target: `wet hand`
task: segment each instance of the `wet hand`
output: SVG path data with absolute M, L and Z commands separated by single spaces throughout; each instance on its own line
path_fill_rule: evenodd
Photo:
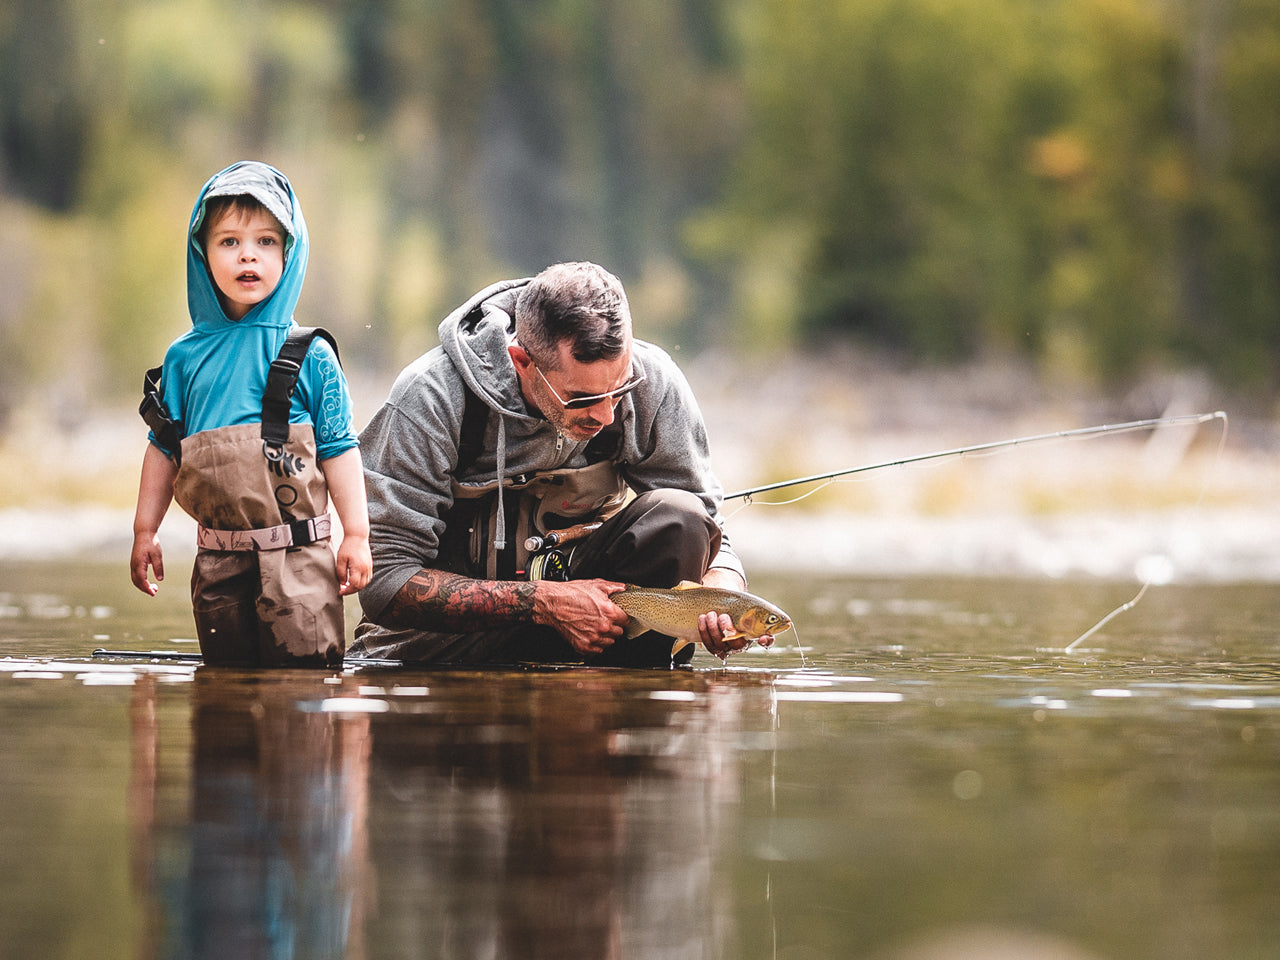
M 153 583 L 148 580 L 148 569 L 153 570 L 157 582 L 164 581 L 164 570 L 161 546 L 157 534 L 150 532 L 136 533 L 131 553 L 130 568 L 132 582 L 140 591 L 150 596 L 155 596 L 158 591 L 158 583 Z
M 699 615 L 699 633 L 701 641 L 707 651 L 723 660 L 729 655 L 747 648 L 752 642 L 750 637 L 736 635 L 736 628 L 729 614 L 711 611 Z

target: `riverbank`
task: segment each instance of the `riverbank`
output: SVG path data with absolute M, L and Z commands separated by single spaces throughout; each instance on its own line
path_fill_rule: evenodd
M 725 504 L 730 537 L 753 571 L 779 570 L 866 576 L 928 575 L 1133 578 L 1139 562 L 1173 579 L 1196 581 L 1280 580 L 1280 435 L 1272 420 L 1233 412 L 1208 384 L 1188 378 L 1155 381 L 1119 400 L 1048 385 L 1011 365 L 979 365 L 941 370 L 904 369 L 849 352 L 801 361 L 745 363 L 708 355 L 683 363 L 706 415 L 717 469 L 728 492 L 784 479 L 905 459 L 944 450 L 1129 420 L 1227 409 L 1230 421 L 1021 445 L 991 455 L 958 457 L 873 470 L 823 488 L 799 487 Z M 72 428 L 58 430 L 31 417 L 18 417 L 0 448 L 0 558 L 127 560 L 131 540 L 132 502 L 144 440 L 135 414 L 103 410 Z M 161 530 L 166 556 L 181 564 L 193 553 L 193 524 L 175 508 Z M 387 382 L 352 382 L 358 414 L 366 420 L 386 393 Z M 765 505 L 806 494 L 807 499 L 782 505 Z

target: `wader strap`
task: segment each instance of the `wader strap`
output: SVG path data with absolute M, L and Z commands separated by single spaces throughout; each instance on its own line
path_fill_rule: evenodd
M 262 398 L 261 434 L 264 442 L 263 453 L 270 460 L 280 460 L 283 445 L 288 438 L 291 401 L 301 369 L 301 365 L 314 339 L 321 336 L 331 345 L 337 358 L 338 350 L 335 338 L 321 327 L 297 327 L 290 332 L 274 361 L 270 365 Z
M 305 546 L 327 538 L 331 535 L 331 517 L 326 513 L 317 517 L 260 529 L 240 531 L 215 530 L 199 525 L 197 532 L 197 543 L 200 548 L 219 551 L 263 551 Z
M 180 464 L 181 456 L 182 425 L 171 417 L 163 399 L 161 384 L 162 366 L 147 370 L 144 376 L 143 399 L 139 407 L 139 413 L 151 430 L 158 443 L 169 452 L 176 465 Z

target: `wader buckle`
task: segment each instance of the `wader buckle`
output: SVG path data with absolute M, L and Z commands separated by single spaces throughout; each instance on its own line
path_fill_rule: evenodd
M 262 551 L 307 546 L 327 538 L 331 535 L 332 523 L 329 513 L 317 517 L 293 521 L 267 528 L 231 531 L 210 529 L 200 524 L 197 531 L 197 545 L 202 549 L 220 551 Z
M 290 528 L 293 546 L 306 546 L 329 537 L 331 530 L 331 520 L 327 513 L 318 517 L 294 521 L 286 525 Z
M 286 396 L 291 396 L 301 369 L 300 363 L 291 359 L 277 356 L 270 364 L 268 375 L 268 390 L 272 390 L 273 386 Z M 281 377 L 285 378 L 285 382 L 277 386 L 272 384 L 273 377 L 277 378 Z

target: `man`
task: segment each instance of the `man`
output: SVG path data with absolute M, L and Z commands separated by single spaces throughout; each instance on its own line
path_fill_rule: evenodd
M 746 577 L 719 525 L 721 486 L 711 470 L 705 426 L 687 381 L 666 352 L 632 337 L 628 303 L 618 278 L 591 262 L 554 265 L 534 278 L 499 282 L 478 293 L 441 323 L 440 344 L 402 371 L 388 398 L 361 435 L 369 500 L 374 577 L 360 595 L 364 616 L 349 654 L 438 663 L 584 662 L 598 665 L 672 666 L 672 641 L 654 633 L 623 639 L 627 615 L 609 598 L 626 584 L 668 588 L 683 580 L 743 590 Z M 725 639 L 732 621 L 709 612 L 700 616 L 699 633 L 706 650 L 722 658 L 750 641 Z M 525 541 L 570 528 L 550 552 Z M 570 543 L 571 533 L 602 520 L 599 528 Z M 686 663 L 695 648 L 686 645 L 679 659 Z

